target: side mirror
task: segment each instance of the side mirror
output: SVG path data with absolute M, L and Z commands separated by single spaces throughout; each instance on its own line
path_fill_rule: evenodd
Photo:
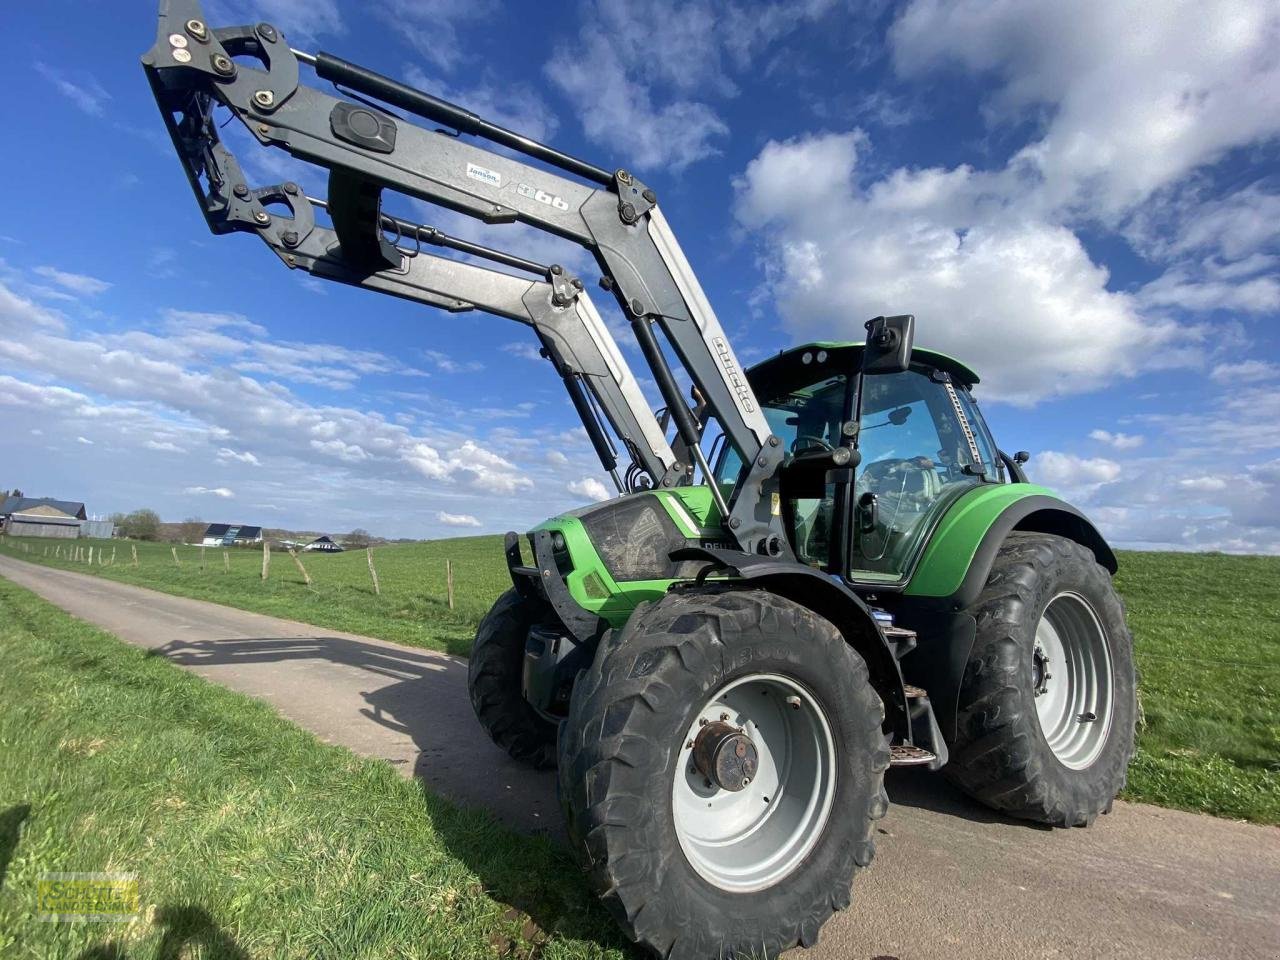
M 1017 451 L 1013 457 L 1014 462 L 1020 465 L 1027 463 L 1029 461 L 1031 454 L 1027 451 Z
M 867 336 L 862 358 L 862 373 L 867 374 L 886 374 L 903 372 L 909 369 L 913 342 L 914 315 L 902 315 L 891 317 L 878 317 L 866 323 Z

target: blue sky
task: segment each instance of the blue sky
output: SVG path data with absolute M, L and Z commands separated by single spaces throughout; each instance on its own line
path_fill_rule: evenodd
M 919 341 L 965 358 L 984 375 L 979 397 L 1004 448 L 1032 450 L 1031 473 L 1080 503 L 1121 545 L 1280 552 L 1280 9 L 1272 2 L 1084 2 L 730 3 L 719 0 L 503 4 L 489 0 L 221 0 L 205 5 L 215 26 L 269 19 L 299 48 L 328 50 L 407 80 L 606 167 L 630 166 L 654 186 L 720 317 L 747 361 L 808 339 L 859 338 L 864 319 L 880 313 L 916 313 Z M 530 358 L 524 329 L 480 314 L 448 315 L 288 273 L 254 237 L 208 235 L 154 108 L 137 59 L 154 38 L 155 4 L 51 2 L 11 10 L 0 45 L 6 138 L 0 161 L 6 199 L 0 223 L 0 486 L 84 501 L 92 514 L 150 506 L 164 517 L 425 537 L 523 527 L 602 494 L 602 477 L 550 365 Z M 484 228 L 421 204 L 389 198 L 387 209 L 540 259 L 589 268 L 583 253 L 519 227 Z M 292 178 L 321 193 L 324 177 L 240 139 L 232 140 L 257 186 Z

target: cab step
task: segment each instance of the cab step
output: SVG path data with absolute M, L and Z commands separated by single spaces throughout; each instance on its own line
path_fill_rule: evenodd
M 895 744 L 890 747 L 892 767 L 919 766 L 933 763 L 937 758 L 935 754 L 923 748 L 906 744 Z
M 880 628 L 885 641 L 890 645 L 894 653 L 895 659 L 901 660 L 907 654 L 916 648 L 918 639 L 915 631 L 898 626 L 887 626 L 882 624 Z

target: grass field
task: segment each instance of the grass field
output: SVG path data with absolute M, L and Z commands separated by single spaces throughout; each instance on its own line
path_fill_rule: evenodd
M 0 578 L 0 956 L 36 960 L 246 960 L 250 957 L 309 958 L 586 958 L 627 956 L 612 923 L 596 905 L 566 853 L 546 839 L 516 837 L 478 813 L 461 811 L 424 793 L 388 766 L 321 743 L 262 704 L 209 683 L 86 625 Z M 43 872 L 133 871 L 138 879 L 142 916 L 129 924 L 37 921 L 36 883 Z
M 1268 823 L 1280 823 L 1280 558 L 1124 552 L 1118 584 L 1126 602 L 1134 635 L 1145 720 L 1126 798 Z M 468 652 L 474 628 L 494 598 L 509 585 L 499 537 L 487 536 L 383 547 L 373 551 L 384 594 L 374 597 L 363 552 L 303 557 L 314 584 L 307 588 L 287 554 L 273 553 L 270 580 L 260 580 L 261 551 L 229 550 L 230 572 L 225 572 L 221 551 L 207 550 L 202 571 L 199 548 L 178 548 L 181 566 L 175 565 L 168 545 L 140 544 L 138 568 L 129 565 L 129 545 L 116 543 L 116 564 L 104 567 L 46 557 L 49 541 L 7 542 L 0 551 L 36 562 L 50 563 L 179 594 L 462 655 Z M 446 605 L 444 562 L 448 557 L 455 567 L 456 610 Z

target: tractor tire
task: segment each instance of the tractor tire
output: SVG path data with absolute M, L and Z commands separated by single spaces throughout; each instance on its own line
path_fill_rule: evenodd
M 515 759 L 542 770 L 554 766 L 557 725 L 537 713 L 524 698 L 522 682 L 523 661 L 528 630 L 545 614 L 536 603 L 526 600 L 513 588 L 499 598 L 479 625 L 468 665 L 468 687 L 472 706 L 481 724 L 496 744 L 504 749 Z
M 1013 533 L 1000 548 L 984 589 L 969 610 L 978 627 L 959 693 L 956 735 L 945 771 L 950 780 L 981 803 L 1012 816 L 1058 827 L 1089 826 L 1099 813 L 1109 812 L 1115 797 L 1125 785 L 1128 765 L 1135 751 L 1136 675 L 1124 608 L 1108 574 L 1087 548 L 1062 537 L 1036 533 Z
M 884 706 L 869 682 L 865 663 L 830 623 L 796 603 L 759 590 L 672 594 L 638 607 L 624 628 L 605 637 L 591 665 L 577 680 L 559 742 L 559 792 L 570 841 L 598 895 L 629 937 L 662 958 L 773 956 L 797 944 L 813 945 L 829 916 L 850 904 L 852 877 L 874 857 L 873 825 L 889 807 L 882 781 L 890 756 L 882 725 Z M 745 730 L 759 750 L 759 765 L 738 769 L 751 778 L 713 784 L 693 760 L 707 735 L 713 741 Z

